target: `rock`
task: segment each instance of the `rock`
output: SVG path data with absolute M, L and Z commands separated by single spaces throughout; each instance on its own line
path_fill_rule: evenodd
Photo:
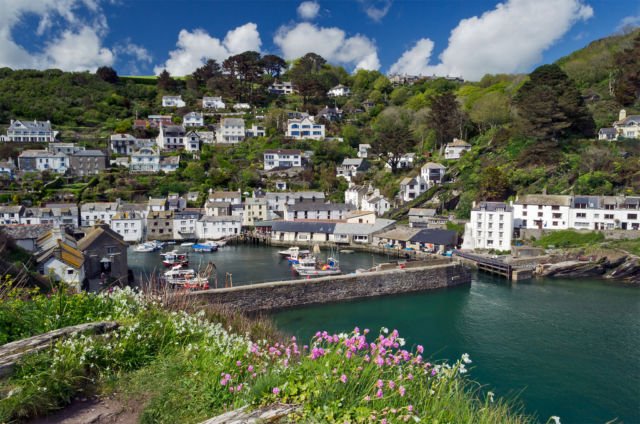
M 287 422 L 287 417 L 301 408 L 296 405 L 288 405 L 278 404 L 268 406 L 255 410 L 249 411 L 247 406 L 231 411 L 205 421 L 200 424 L 240 424 L 263 423 L 270 423 Z

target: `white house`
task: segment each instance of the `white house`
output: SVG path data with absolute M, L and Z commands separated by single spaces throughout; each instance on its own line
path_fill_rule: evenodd
M 302 166 L 302 158 L 303 154 L 302 151 L 293 149 L 277 149 L 275 150 L 265 150 L 263 154 L 264 158 L 264 170 L 267 171 L 278 168 L 279 169 L 285 168 L 300 167 Z
M 415 153 L 406 153 L 401 156 L 396 165 L 397 170 L 404 170 L 413 168 L 415 157 Z M 392 168 L 390 162 L 385 162 L 385 169 L 391 170 Z M 392 152 L 388 156 L 393 157 Z
M 367 158 L 368 156 L 368 152 L 371 148 L 371 145 L 369 144 L 359 144 L 358 149 L 357 157 L 362 158 Z
M 36 261 L 39 272 L 42 274 L 50 277 L 57 281 L 61 281 L 69 285 L 77 290 L 81 290 L 81 285 L 85 277 L 85 272 L 84 265 L 85 259 L 84 255 L 77 247 L 76 242 L 69 237 L 58 235 L 57 237 L 49 235 L 50 238 L 55 238 L 46 250 L 40 250 L 36 256 Z M 55 230 L 51 230 L 49 234 L 53 234 Z
M 605 230 L 613 229 L 630 230 L 640 230 L 640 196 L 574 196 L 572 202 L 569 221 L 571 228 L 578 229 Z
M 325 125 L 315 123 L 312 117 L 305 117 L 301 119 L 290 119 L 288 120 L 286 136 L 292 138 L 300 140 L 303 139 L 308 139 L 321 140 L 325 138 Z
M 440 163 L 429 162 L 421 167 L 421 176 L 427 185 L 427 189 L 431 188 L 432 186 L 442 184 L 446 171 L 446 167 Z
M 54 142 L 58 132 L 53 130 L 52 129 L 50 121 L 31 121 L 11 120 L 9 128 L 8 128 L 6 140 L 12 142 Z
M 470 222 L 465 225 L 465 236 L 463 245 L 463 249 L 493 249 L 503 251 L 510 251 L 514 224 L 513 208 L 503 202 L 480 202 L 477 206 L 475 202 L 470 215 Z
M 456 160 L 460 158 L 463 154 L 471 149 L 472 145 L 461 139 L 454 138 L 453 142 L 446 144 L 444 154 L 446 159 L 452 160 Z
M 360 208 L 361 210 L 375 212 L 376 215 L 380 216 L 382 215 L 391 209 L 391 205 L 389 201 L 380 193 L 379 189 L 376 188 L 365 195 L 362 200 Z
M 342 220 L 346 218 L 348 212 L 354 208 L 350 205 L 339 203 L 337 203 L 303 202 L 305 201 L 289 205 L 285 205 L 284 218 L 286 221 L 301 220 Z
M 223 118 L 218 127 L 216 133 L 216 139 L 217 143 L 232 144 L 239 143 L 245 139 L 245 124 L 244 119 L 238 118 Z
M 58 142 L 58 143 L 49 143 L 46 149 L 52 153 L 60 153 L 68 155 L 72 155 L 79 152 L 86 151 L 86 147 L 79 146 L 75 143 L 63 143 Z
M 44 150 L 24 150 L 18 157 L 18 168 L 23 171 L 31 172 L 44 171 L 49 171 L 64 174 L 69 168 L 69 157 L 62 153 L 54 153 Z
M 204 126 L 204 118 L 202 113 L 196 112 L 191 112 L 184 115 L 183 120 L 183 125 L 186 127 L 200 127 Z
M 233 107 L 234 110 L 249 110 L 251 109 L 251 105 L 247 103 L 235 103 Z
M 341 84 L 339 84 L 328 91 L 327 94 L 330 97 L 337 97 L 348 96 L 352 93 L 351 92 L 350 88 Z
M 131 210 L 133 211 L 121 211 L 116 213 L 111 219 L 111 228 L 123 238 L 125 242 L 132 243 L 137 243 L 144 240 L 145 234 L 146 219 L 140 211 Z
M 179 96 L 163 96 L 162 99 L 162 106 L 165 107 L 174 107 L 178 108 L 185 107 L 186 103 L 182 100 L 181 96 L 177 95 Z
M 619 136 L 625 138 L 636 139 L 640 139 L 640 115 L 633 115 L 627 116 L 626 110 L 622 109 L 619 113 L 619 117 L 618 121 L 614 122 L 613 125 Z
M 167 173 L 171 173 L 176 171 L 179 167 L 180 160 L 180 156 L 167 156 L 163 157 L 160 157 L 160 161 L 159 165 L 160 167 L 160 171 Z
M 283 95 L 287 95 L 294 94 L 295 90 L 291 82 L 275 82 L 268 87 L 268 91 L 272 94 Z
M 616 140 L 618 136 L 618 131 L 614 128 L 601 128 L 598 133 L 598 139 L 601 140 L 605 140 L 609 141 Z
M 0 176 L 5 176 L 11 179 L 14 177 L 14 174 L 17 168 L 13 159 L 9 158 L 2 160 L 0 160 Z
M 248 137 L 265 137 L 266 135 L 266 131 L 265 127 L 261 125 L 254 124 L 249 128 L 247 128 L 245 133 L 247 138 Z
M 208 196 L 208 201 L 217 202 L 224 202 L 228 203 L 232 205 L 242 205 L 242 197 L 240 191 L 214 191 L 210 188 Z
M 210 97 L 204 96 L 202 102 L 202 107 L 205 109 L 225 109 L 226 106 L 221 97 Z
M 21 216 L 24 212 L 24 206 L 0 206 L 0 224 L 2 225 L 19 224 Z
M 517 228 L 546 229 L 566 229 L 570 228 L 570 209 L 572 205 L 572 197 L 567 195 L 526 195 L 518 197 L 512 205 L 513 209 L 514 226 Z
M 428 190 L 427 182 L 419 175 L 415 177 L 407 177 L 402 180 L 400 184 L 400 191 L 399 195 L 403 202 L 408 202 L 413 200 Z
M 173 238 L 176 240 L 193 240 L 198 238 L 196 229 L 198 221 L 199 221 L 202 215 L 199 210 L 183 210 L 174 212 L 173 219 Z
M 147 147 L 151 146 L 155 144 L 155 140 L 151 139 L 139 139 L 130 134 L 112 134 L 110 137 L 110 152 L 121 155 L 130 155 L 136 150 L 142 147 Z
M 80 225 L 83 227 L 92 227 L 101 222 L 111 226 L 112 218 L 118 211 L 120 202 L 119 200 L 115 202 L 97 202 L 85 203 L 80 206 Z
M 203 216 L 196 222 L 196 235 L 198 239 L 207 239 L 216 240 L 240 234 L 242 226 L 242 218 L 235 216 Z
M 319 202 L 323 203 L 325 199 L 325 196 L 323 192 L 308 192 L 268 192 L 264 195 L 267 200 L 268 215 L 266 219 L 275 219 L 283 216 L 287 205 L 292 205 L 298 202 Z
M 159 128 L 159 133 L 156 139 L 157 145 L 164 150 L 178 150 L 183 149 L 190 152 L 199 151 L 201 142 L 197 133 L 193 131 L 186 131 L 184 126 L 178 125 L 165 126 L 161 124 Z
M 341 164 L 336 169 L 336 173 L 337 177 L 341 177 L 345 179 L 350 182 L 352 178 L 360 174 L 365 172 L 370 167 L 366 159 L 360 158 L 345 158 Z
M 129 169 L 131 173 L 155 173 L 160 171 L 160 154 L 156 147 L 143 147 L 138 150 L 131 153 L 129 165 Z

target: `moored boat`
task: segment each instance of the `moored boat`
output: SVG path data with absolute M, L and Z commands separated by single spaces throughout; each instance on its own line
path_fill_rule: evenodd
M 167 267 L 172 267 L 178 265 L 188 265 L 188 255 L 184 253 L 181 253 L 175 250 L 168 252 L 164 253 L 160 253 L 162 260 L 163 265 Z
M 191 246 L 195 252 L 204 253 L 214 252 L 218 250 L 218 246 L 216 243 L 210 242 L 206 242 L 208 243 L 202 243 L 194 244 Z
M 150 243 L 142 243 L 133 247 L 133 250 L 137 252 L 143 252 L 141 253 L 152 252 L 156 250 L 156 249 L 154 245 Z
M 183 266 L 178 265 L 173 267 L 168 271 L 164 273 L 164 281 L 169 285 L 173 287 L 179 287 L 187 289 L 209 289 L 209 283 L 208 278 L 198 275 L 195 270 L 186 268 Z
M 301 267 L 298 265 L 294 266 L 294 268 L 299 275 L 307 277 L 316 276 L 322 276 L 337 275 L 342 273 L 339 267 L 338 261 L 334 258 L 328 258 L 327 263 L 325 264 L 319 264 L 317 263 L 312 267 L 307 266 Z
M 293 256 L 297 257 L 300 255 L 305 255 L 310 253 L 310 251 L 308 250 L 302 250 L 297 246 L 292 246 L 285 250 L 279 251 L 278 254 L 285 257 L 289 257 Z

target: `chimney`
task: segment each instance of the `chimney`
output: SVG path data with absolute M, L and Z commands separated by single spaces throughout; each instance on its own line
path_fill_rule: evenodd
M 626 111 L 625 109 L 621 109 L 619 113 L 619 121 L 622 121 L 627 118 L 625 117 L 627 116 Z

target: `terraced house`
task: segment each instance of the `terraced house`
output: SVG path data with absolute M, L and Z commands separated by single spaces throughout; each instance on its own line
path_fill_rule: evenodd
M 55 141 L 58 131 L 53 131 L 50 121 L 31 121 L 11 120 L 7 133 L 7 141 L 14 142 L 41 142 L 46 143 Z

